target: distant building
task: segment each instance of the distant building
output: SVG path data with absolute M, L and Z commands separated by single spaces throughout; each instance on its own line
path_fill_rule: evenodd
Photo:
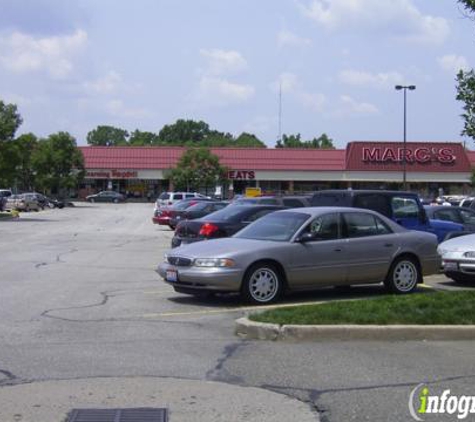
M 407 142 L 405 150 L 402 142 L 350 142 L 345 149 L 330 150 L 314 149 L 213 148 L 211 152 L 219 157 L 221 165 L 229 167 L 228 184 L 223 191 L 242 194 L 246 187 L 260 187 L 264 193 L 307 192 L 328 188 L 377 189 L 402 189 L 404 160 L 408 189 L 427 195 L 438 194 L 442 188 L 445 193 L 471 193 L 472 170 L 475 166 L 475 151 L 466 151 L 460 143 Z M 179 159 L 186 149 L 181 147 L 94 147 L 80 147 L 85 159 L 86 179 L 80 191 L 82 195 L 98 190 L 113 189 L 136 196 L 144 197 L 150 192 L 155 195 L 162 191 L 174 189 L 167 178 L 167 171 L 175 167 Z M 209 187 L 211 195 L 215 187 Z

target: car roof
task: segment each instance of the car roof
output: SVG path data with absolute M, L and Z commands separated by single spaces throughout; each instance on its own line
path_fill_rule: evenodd
M 334 194 L 339 194 L 343 196 L 353 196 L 361 194 L 366 194 L 393 195 L 405 195 L 418 196 L 416 193 L 408 191 L 381 190 L 364 190 L 332 189 L 327 190 L 323 190 L 315 192 L 312 196 L 316 196 L 320 194 L 325 194 L 329 193 Z

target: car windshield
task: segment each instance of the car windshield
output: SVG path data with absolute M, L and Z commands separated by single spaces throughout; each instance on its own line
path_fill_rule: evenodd
M 187 209 L 190 211 L 199 211 L 203 210 L 207 207 L 208 207 L 210 203 L 206 201 L 201 201 L 203 202 L 199 202 L 192 205 Z
M 172 208 L 175 210 L 184 210 L 190 207 L 190 202 L 192 201 L 188 201 L 182 200 L 184 201 L 180 201 L 174 204 Z
M 310 214 L 291 212 L 278 212 L 276 213 L 272 213 L 263 217 L 239 232 L 234 237 L 240 238 L 261 240 L 284 241 L 289 241 L 302 226 L 310 217 Z

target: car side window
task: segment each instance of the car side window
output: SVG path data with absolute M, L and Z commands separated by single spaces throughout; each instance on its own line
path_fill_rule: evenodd
M 308 224 L 304 230 L 302 234 L 308 233 L 312 234 L 315 240 L 333 240 L 339 238 L 339 215 L 336 213 L 330 213 L 332 214 L 327 214 L 317 217 Z
M 278 203 L 277 199 L 270 198 L 267 198 L 260 200 L 259 203 L 265 205 L 278 205 Z
M 183 199 L 183 195 L 181 194 L 174 194 L 173 197 L 173 199 L 179 201 L 177 200 L 181 200 Z
M 391 229 L 380 219 L 374 215 L 361 213 L 344 213 L 343 217 L 346 227 L 346 232 L 349 238 L 355 238 L 379 235 L 392 233 Z
M 185 194 L 185 198 L 194 198 L 195 196 L 196 195 L 189 193 L 191 194 Z
M 450 221 L 459 223 L 463 223 L 462 219 L 461 218 L 456 211 L 457 210 L 448 209 L 451 207 L 447 207 L 447 209 L 436 210 L 434 213 L 434 217 L 441 220 Z
M 393 197 L 391 200 L 391 204 L 394 218 L 418 218 L 420 213 L 418 204 L 415 199 L 411 198 L 403 197 Z
M 475 224 L 475 212 L 473 212 L 466 210 L 460 210 L 460 214 L 462 219 L 465 224 Z
M 289 207 L 295 208 L 304 206 L 303 202 L 295 198 L 283 198 L 283 202 L 284 206 Z
M 378 194 L 360 194 L 355 197 L 354 203 L 355 207 L 369 209 L 380 213 L 386 216 L 390 217 L 391 213 L 390 214 L 390 209 L 389 202 L 387 196 Z

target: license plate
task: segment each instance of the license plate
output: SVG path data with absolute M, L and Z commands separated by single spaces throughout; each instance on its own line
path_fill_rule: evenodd
M 166 281 L 171 282 L 177 282 L 178 280 L 178 272 L 175 270 L 167 270 L 166 273 L 166 278 L 165 276 Z
M 445 262 L 444 265 L 444 270 L 458 270 L 458 264 L 455 262 Z

